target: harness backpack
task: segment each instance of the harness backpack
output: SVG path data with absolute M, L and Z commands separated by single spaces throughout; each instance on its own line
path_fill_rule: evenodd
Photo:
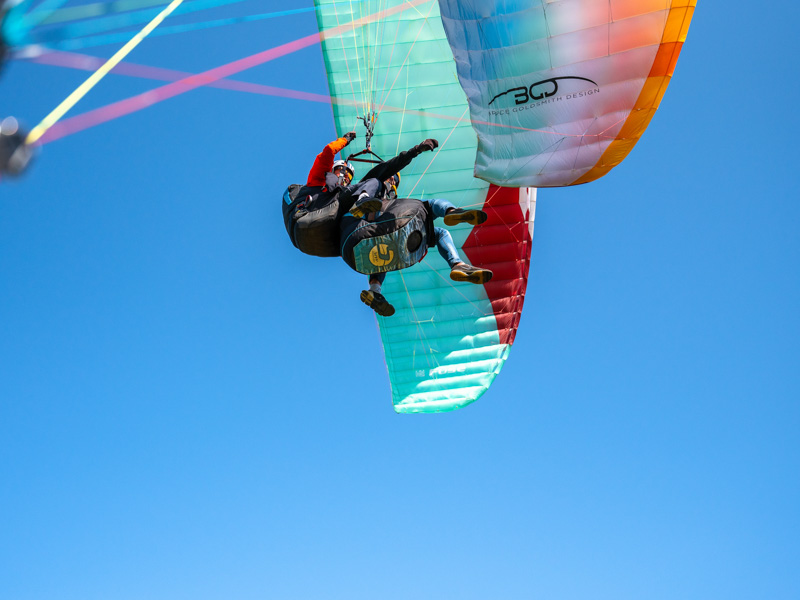
M 293 183 L 284 192 L 282 205 L 285 228 L 294 246 L 306 254 L 323 257 L 332 257 L 339 256 L 339 190 L 326 191 L 321 187 L 308 187 Z
M 384 272 L 399 270 L 412 266 L 423 259 L 429 246 L 435 245 L 432 214 L 427 204 L 416 199 L 394 199 L 384 201 L 381 212 L 367 220 L 346 216 L 341 220 L 341 256 L 350 267 L 358 272 L 369 275 Z

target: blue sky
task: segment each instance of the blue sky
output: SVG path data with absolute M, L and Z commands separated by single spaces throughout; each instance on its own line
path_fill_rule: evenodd
M 797 199 L 798 78 L 792 55 L 797 5 L 781 1 L 764 8 L 735 0 L 724 5 L 700 2 L 671 87 L 645 136 L 623 165 L 595 184 L 540 192 L 526 309 L 511 357 L 487 395 L 465 410 L 439 415 L 394 415 L 375 319 L 358 299 L 363 279 L 340 261 L 302 256 L 289 243 L 278 214 L 280 195 L 287 184 L 302 179 L 319 148 L 335 136 L 329 105 L 203 88 L 48 145 L 25 178 L 0 185 L 0 599 L 29 600 L 404 598 L 681 599 L 800 598 L 799 372 L 800 210 Z M 313 12 L 146 41 L 128 59 L 139 64 L 199 72 L 315 32 Z M 9 64 L 0 81 L 0 111 L 36 124 L 87 76 L 82 72 L 17 61 Z M 318 45 L 240 74 L 243 81 L 324 94 L 328 90 Z M 158 83 L 110 75 L 75 110 L 76 114 L 145 91 Z M 210 18 L 304 7 L 263 0 L 208 13 Z M 108 58 L 116 48 L 102 45 L 84 52 Z

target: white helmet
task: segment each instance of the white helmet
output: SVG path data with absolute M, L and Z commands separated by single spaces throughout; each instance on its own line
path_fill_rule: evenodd
M 337 168 L 341 167 L 345 169 L 350 175 L 350 179 L 352 180 L 355 174 L 353 166 L 345 160 L 339 160 L 335 161 L 331 170 L 335 172 Z

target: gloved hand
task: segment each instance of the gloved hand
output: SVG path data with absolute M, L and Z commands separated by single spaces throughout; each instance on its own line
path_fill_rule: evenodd
M 346 139 L 348 144 L 353 141 L 356 137 L 356 135 L 355 131 L 352 131 L 347 133 L 342 136 L 345 140 Z
M 418 155 L 426 151 L 432 151 L 438 147 L 438 141 L 434 139 L 426 139 L 426 140 L 412 148 L 410 151 L 414 156 Z
M 432 151 L 438 147 L 438 141 L 435 139 L 425 139 L 419 146 L 422 151 Z

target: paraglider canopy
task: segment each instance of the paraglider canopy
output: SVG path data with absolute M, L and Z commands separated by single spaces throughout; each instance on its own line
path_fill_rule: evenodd
M 17 121 L 14 117 L 8 117 L 0 123 L 0 174 L 11 176 L 18 176 L 23 173 L 28 166 L 33 156 L 32 148 L 25 143 L 26 133 L 21 130 Z
M 396 412 L 442 412 L 466 406 L 484 394 L 505 362 L 516 332 L 525 295 L 534 216 L 535 192 L 495 187 L 472 176 L 478 142 L 470 120 L 467 99 L 458 81 L 456 65 L 439 14 L 439 0 L 315 0 L 319 28 L 323 35 L 322 46 L 337 131 L 347 131 L 360 121 L 371 135 L 359 137 L 370 152 L 348 158 L 352 161 L 390 156 L 424 138 L 440 140 L 438 147 L 403 168 L 402 196 L 420 199 L 446 199 L 459 208 L 485 210 L 491 219 L 478 227 L 455 227 L 451 233 L 458 254 L 470 262 L 495 270 L 495 278 L 485 286 L 452 281 L 450 265 L 437 253 L 428 253 L 425 259 L 386 278 L 380 295 L 391 298 L 395 316 L 376 311 Z M 397 246 L 410 254 L 425 249 L 430 238 L 410 231 L 405 243 L 397 239 Z M 378 246 L 375 266 L 385 257 Z
M 4 28 L 5 19 L 9 9 L 9 2 L 0 2 L 0 69 L 1 71 L 5 62 L 9 49 L 8 45 L 5 39 Z
M 20 28 L 21 9 L 20 0 L 0 0 L 0 71 L 1 71 L 10 53 L 11 49 L 15 44 L 15 31 L 18 35 Z M 19 6 L 18 10 L 12 10 Z

